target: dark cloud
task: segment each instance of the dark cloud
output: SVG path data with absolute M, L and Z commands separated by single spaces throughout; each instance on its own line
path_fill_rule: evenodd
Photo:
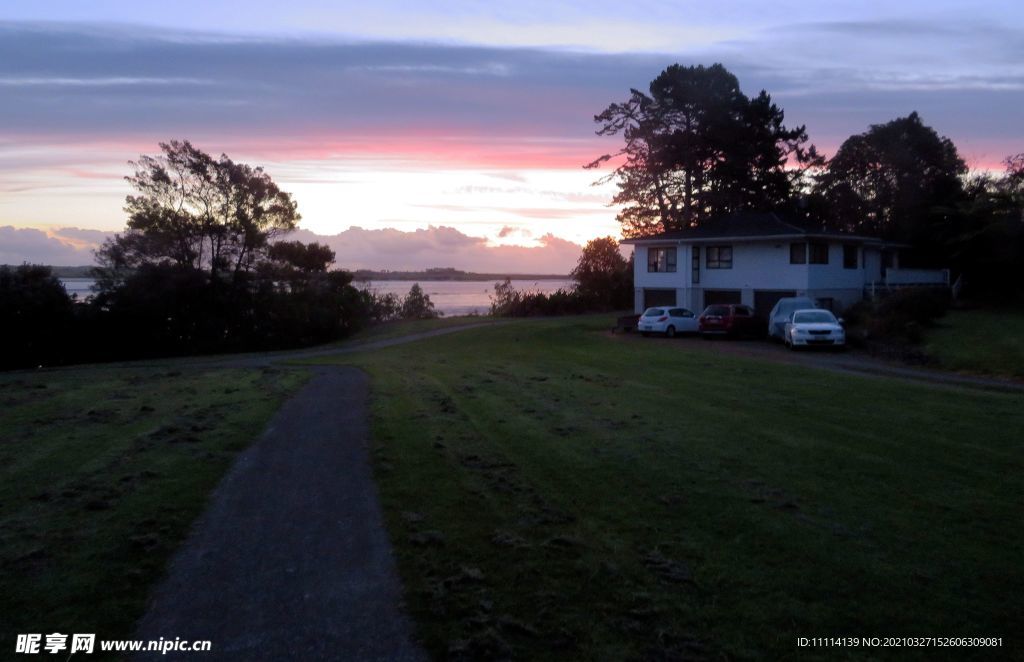
M 37 229 L 2 226 L 0 230 L 0 264 L 15 265 L 25 263 L 70 266 L 88 265 L 93 263 L 93 250 L 111 233 L 73 228 L 65 228 L 48 233 Z
M 416 269 L 439 267 L 452 267 L 469 271 L 523 273 L 567 273 L 575 266 L 581 251 L 581 245 L 548 234 L 538 238 L 539 246 L 492 246 L 483 238 L 469 236 L 452 227 L 432 227 L 405 232 L 390 228 L 377 230 L 352 227 L 333 236 L 321 236 L 305 230 L 293 233 L 292 238 L 307 242 L 316 241 L 329 245 L 336 253 L 336 264 L 341 268 Z
M 538 239 L 539 246 L 490 246 L 485 238 L 467 235 L 452 227 L 433 227 L 406 232 L 391 228 L 376 230 L 353 227 L 334 235 L 324 236 L 303 229 L 290 234 L 287 239 L 328 244 L 336 253 L 336 263 L 339 268 L 404 269 L 423 269 L 442 266 L 482 272 L 537 273 L 568 273 L 577 261 L 581 250 L 581 245 L 548 234 Z M 41 230 L 3 226 L 0 230 L 0 264 L 20 264 L 24 262 L 64 266 L 88 265 L 93 263 L 93 250 L 114 233 L 76 228 L 62 228 L 48 233 Z M 528 237 L 530 232 L 510 227 L 509 231 Z
M 241 37 L 112 26 L 0 23 L 0 137 L 141 136 L 151 140 L 183 135 L 194 139 L 229 136 L 282 141 L 318 136 L 360 136 L 370 139 L 435 130 L 452 135 L 594 140 L 592 116 L 609 103 L 625 97 L 630 87 L 644 87 L 666 64 L 723 62 L 737 74 L 748 94 L 765 88 L 782 104 L 792 122 L 808 125 L 812 140 L 830 145 L 867 127 L 865 121 L 882 122 L 915 109 L 927 116 L 944 116 L 940 130 L 954 138 L 970 138 L 982 127 L 1013 125 L 1024 102 L 1024 37 L 1011 26 L 979 22 L 899 20 L 783 24 L 742 39 L 679 54 L 601 54 L 525 48 L 500 48 L 400 42 L 355 42 L 310 38 Z M 992 96 L 968 112 L 944 113 L 943 109 L 964 106 L 980 92 Z
M 5 98 L 0 117 L 4 132 L 113 133 L 158 131 L 163 135 L 200 130 L 206 133 L 225 130 L 235 133 L 263 128 L 282 136 L 328 131 L 346 133 L 435 126 L 471 133 L 485 129 L 509 135 L 561 135 L 590 136 L 590 116 L 608 102 L 608 89 L 623 91 L 658 72 L 662 58 L 583 55 L 526 49 L 507 49 L 397 43 L 354 43 L 307 39 L 183 39 L 144 29 L 0 23 L 0 92 Z

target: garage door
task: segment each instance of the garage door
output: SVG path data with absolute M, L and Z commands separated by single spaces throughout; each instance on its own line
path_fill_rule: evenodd
M 644 289 L 644 308 L 666 306 L 674 306 L 677 304 L 676 299 L 676 289 Z
M 704 306 L 724 304 L 741 304 L 741 290 L 704 290 Z
M 777 291 L 773 290 L 769 291 L 761 290 L 762 291 L 755 290 L 754 295 L 754 307 L 757 314 L 766 318 L 780 298 L 795 297 L 796 295 L 795 291 Z

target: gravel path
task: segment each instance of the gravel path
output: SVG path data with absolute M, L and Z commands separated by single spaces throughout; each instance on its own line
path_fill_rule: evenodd
M 369 463 L 367 405 L 368 379 L 358 368 L 318 368 L 311 380 L 276 413 L 263 436 L 240 456 L 212 496 L 210 504 L 169 566 L 168 576 L 157 589 L 135 635 L 139 639 L 211 640 L 212 653 L 142 654 L 141 660 L 420 660 L 426 657 L 411 639 L 412 627 L 401 607 L 401 587 Z

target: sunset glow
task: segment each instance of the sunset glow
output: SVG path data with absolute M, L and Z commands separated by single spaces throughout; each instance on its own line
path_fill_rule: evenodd
M 413 10 L 398 3 L 375 3 L 374 9 L 336 9 L 333 3 L 301 2 L 286 9 L 257 1 L 244 17 L 215 3 L 178 3 L 173 11 L 115 1 L 86 12 L 74 2 L 33 3 L 15 1 L 0 9 L 0 227 L 115 232 L 124 227 L 123 201 L 132 158 L 158 152 L 158 142 L 186 138 L 205 151 L 263 167 L 298 200 L 304 230 L 331 236 L 353 227 L 404 231 L 448 226 L 489 245 L 539 246 L 547 234 L 579 244 L 591 238 L 618 232 L 610 185 L 592 186 L 602 172 L 584 171 L 581 165 L 618 148 L 618 139 L 594 136 L 593 114 L 642 87 L 669 63 L 723 63 L 736 72 L 747 94 L 767 88 L 793 125 L 806 123 L 812 142 L 830 154 L 846 136 L 913 110 L 955 143 L 973 168 L 998 170 L 1001 159 L 1024 150 L 1017 111 L 1024 100 L 1024 78 L 1013 28 L 1022 13 L 1012 4 L 991 3 L 993 11 L 964 13 L 955 3 L 865 9 L 853 4 L 810 9 L 804 19 L 784 26 L 753 18 L 745 2 L 711 12 L 652 8 L 640 19 L 610 5 L 565 6 L 545 12 L 500 5 L 485 15 L 469 4 L 453 2 Z M 20 260 L 8 243 L 0 262 Z M 82 260 L 86 252 L 77 249 L 65 259 Z M 776 47 L 780 40 L 800 49 Z

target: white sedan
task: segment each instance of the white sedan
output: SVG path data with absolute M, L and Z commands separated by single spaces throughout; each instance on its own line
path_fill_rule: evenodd
M 645 310 L 637 325 L 638 330 L 645 336 L 651 333 L 662 333 L 668 337 L 674 337 L 678 334 L 691 333 L 696 334 L 698 330 L 698 320 L 694 313 L 684 308 L 668 307 L 655 307 Z
M 821 309 L 803 309 L 794 311 L 785 325 L 784 334 L 784 343 L 791 349 L 802 347 L 822 346 L 845 347 L 845 331 L 840 321 L 830 311 Z

